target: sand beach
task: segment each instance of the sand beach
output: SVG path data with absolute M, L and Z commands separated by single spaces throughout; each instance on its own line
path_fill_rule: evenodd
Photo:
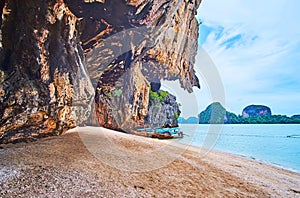
M 169 140 L 158 140 L 125 134 L 102 128 L 88 127 L 74 129 L 59 137 L 51 137 L 28 143 L 1 145 L 0 154 L 0 197 L 300 197 L 300 174 L 256 161 L 233 155 L 180 144 Z

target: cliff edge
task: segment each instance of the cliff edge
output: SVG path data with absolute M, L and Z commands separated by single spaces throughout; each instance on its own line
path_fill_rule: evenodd
M 160 84 L 160 80 L 179 80 L 183 88 L 190 92 L 193 86 L 199 87 L 199 82 L 193 68 L 197 49 L 198 29 L 198 24 L 195 17 L 200 1 L 170 0 L 166 1 L 154 0 L 88 0 L 28 0 L 24 1 L 12 0 L 1 1 L 0 8 L 2 17 L 1 21 L 0 70 L 0 143 L 13 142 L 51 135 L 58 135 L 75 126 L 86 124 L 93 124 L 119 130 L 126 131 L 143 124 L 148 112 L 150 83 Z

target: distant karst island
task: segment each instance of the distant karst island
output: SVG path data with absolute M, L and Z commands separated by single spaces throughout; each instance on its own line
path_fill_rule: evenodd
M 245 107 L 242 111 L 242 115 L 237 115 L 234 113 L 227 111 L 219 102 L 215 102 L 210 104 L 207 108 L 198 115 L 198 117 L 190 117 L 186 119 L 179 116 L 178 122 L 182 124 L 240 124 L 300 124 L 300 115 L 294 115 L 290 117 L 286 115 L 272 115 L 271 109 L 269 107 L 262 105 L 250 105 Z

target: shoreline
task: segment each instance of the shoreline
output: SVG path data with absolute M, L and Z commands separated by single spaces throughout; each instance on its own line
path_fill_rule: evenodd
M 227 196 L 258 197 L 295 197 L 300 195 L 300 174 L 235 155 L 212 150 L 207 155 L 205 149 L 193 146 L 189 146 L 167 140 L 158 140 L 125 134 L 102 128 L 83 127 L 69 132 L 61 136 L 42 139 L 35 142 L 10 145 L 4 145 L 0 152 L 0 196 L 18 196 L 25 197 L 29 195 L 64 196 L 104 196 L 117 197 L 121 196 L 130 197 L 134 196 L 143 197 L 155 196 L 162 197 L 176 197 L 180 196 L 203 197 Z
M 297 170 L 292 168 L 286 167 L 283 165 L 278 164 L 266 161 L 266 160 L 259 159 L 251 156 L 239 155 L 240 154 L 228 153 L 231 154 L 244 158 L 248 160 L 253 160 L 257 162 L 267 164 L 265 165 L 273 166 L 277 168 L 281 169 L 295 173 L 300 174 L 300 170 Z M 223 151 L 219 151 L 217 150 L 215 151 L 221 152 Z M 226 153 L 225 151 L 224 153 Z
M 300 176 L 300 171 L 298 171 L 294 169 L 282 166 L 282 165 L 277 164 L 262 160 L 258 159 L 254 157 L 238 154 L 228 152 L 224 151 L 211 149 L 211 150 L 203 148 L 204 147 L 194 145 L 190 145 L 182 143 L 177 143 L 187 146 L 189 146 L 188 149 L 193 151 L 194 152 L 199 152 L 196 150 L 200 150 L 203 149 L 208 150 L 208 154 L 210 152 L 218 153 L 221 155 L 225 155 L 230 157 L 234 157 L 241 158 L 247 161 L 252 161 L 255 163 L 256 163 L 272 167 L 276 169 L 280 169 L 280 170 L 289 172 L 293 174 L 296 174 Z
M 300 174 L 300 170 L 297 170 L 292 168 L 286 167 L 282 165 L 266 161 L 266 160 L 259 159 L 252 156 L 242 155 L 244 154 L 238 154 L 220 150 L 210 149 L 212 150 L 206 149 L 209 150 L 208 152 L 212 151 L 213 152 L 222 153 L 220 154 L 230 155 L 242 158 L 246 160 L 254 161 L 258 163 L 262 163 L 266 165 L 271 166 L 276 168 L 286 170 L 284 171 L 289 171 L 293 173 Z M 177 143 L 180 144 L 186 145 L 188 146 L 195 147 L 195 148 L 200 150 L 206 148 L 204 148 L 200 146 L 194 145 L 190 145 L 183 143 Z
M 232 152 L 212 149 L 212 151 L 217 152 L 224 153 L 222 154 L 227 154 L 239 157 L 247 160 L 251 160 L 260 163 L 262 163 L 269 166 L 273 166 L 273 167 L 281 169 L 295 173 L 300 174 L 300 170 L 295 169 L 287 167 L 286 167 L 283 165 L 278 164 L 261 159 L 251 156 L 249 156 L 241 154 L 234 153 Z M 197 148 L 202 147 L 200 146 L 194 146 Z
M 280 124 L 280 126 L 269 132 L 265 133 L 259 132 L 261 125 L 267 127 L 266 129 L 270 128 L 269 124 L 260 124 L 259 126 L 256 124 L 251 124 L 254 126 L 259 128 L 254 129 L 247 127 L 248 131 L 240 130 L 242 131 L 237 133 L 237 130 L 233 129 L 240 129 L 240 123 L 238 127 L 235 127 L 235 124 L 224 124 L 221 132 L 218 137 L 219 139 L 212 148 L 213 150 L 221 152 L 228 153 L 242 157 L 248 159 L 256 160 L 256 161 L 288 170 L 298 173 L 300 173 L 300 166 L 298 158 L 298 154 L 296 154 L 298 146 L 297 147 L 298 142 L 296 139 L 292 139 L 286 138 L 289 134 L 293 134 L 290 129 L 291 128 L 286 128 L 287 125 L 298 131 L 299 128 L 297 124 Z M 262 140 L 268 138 L 274 138 L 275 145 L 271 141 L 271 146 L 266 145 L 267 149 L 266 150 L 260 145 L 269 144 Z M 203 145 L 202 140 L 197 140 L 190 143 L 190 144 L 201 147 Z M 287 145 L 295 145 L 293 146 L 284 146 L 282 153 L 280 149 L 284 144 Z M 263 143 L 259 145 L 255 143 L 256 140 Z M 192 126 L 182 124 L 181 127 Z M 247 140 L 246 145 L 243 145 L 243 141 Z M 245 124 L 242 126 L 251 125 L 249 124 Z M 229 144 L 233 141 L 233 144 Z M 248 143 L 252 141 L 254 143 Z M 203 130 L 205 128 L 200 128 Z M 199 125 L 195 125 L 198 127 Z M 205 126 L 208 127 L 209 125 Z

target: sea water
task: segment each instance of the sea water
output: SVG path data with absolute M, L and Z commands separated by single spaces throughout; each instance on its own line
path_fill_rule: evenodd
M 278 166 L 298 172 L 300 172 L 300 124 L 247 124 L 241 125 L 237 124 L 231 125 L 228 124 L 224 125 L 205 125 L 183 124 L 179 127 L 185 134 L 183 139 L 179 140 L 179 142 L 196 146 L 200 146 L 215 150 L 234 154 L 253 159 Z

